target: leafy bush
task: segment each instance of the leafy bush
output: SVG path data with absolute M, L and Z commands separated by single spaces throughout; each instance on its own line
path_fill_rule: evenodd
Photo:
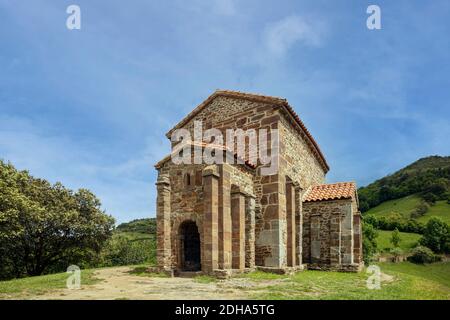
M 377 252 L 377 244 L 376 239 L 378 235 L 378 233 L 374 227 L 370 224 L 366 222 L 363 222 L 362 226 L 363 236 L 363 259 L 366 264 L 370 263 L 373 257 Z
M 411 219 L 406 220 L 398 215 L 393 215 L 389 217 L 383 216 L 379 218 L 373 215 L 363 216 L 365 222 L 369 223 L 377 229 L 391 231 L 397 229 L 402 232 L 415 233 L 422 234 L 425 229 L 425 225 L 417 220 Z
M 408 257 L 408 260 L 414 263 L 422 264 L 427 263 L 432 263 L 440 260 L 440 258 L 433 253 L 433 251 L 426 247 L 421 246 L 417 246 L 419 247 L 414 248 L 410 257 Z
M 440 253 L 446 253 L 450 252 L 450 226 L 437 217 L 432 217 L 428 222 L 424 231 L 423 236 L 420 241 L 420 244 L 429 248 L 435 252 Z

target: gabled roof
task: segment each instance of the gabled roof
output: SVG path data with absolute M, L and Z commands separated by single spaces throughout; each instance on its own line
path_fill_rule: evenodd
M 350 199 L 356 196 L 356 184 L 353 182 L 340 182 L 338 183 L 317 185 L 310 188 L 306 193 L 304 197 L 303 202 L 310 202 L 327 200 Z
M 330 168 L 325 158 L 318 145 L 308 130 L 294 110 L 289 104 L 286 99 L 275 97 L 256 94 L 245 93 L 237 91 L 223 90 L 217 90 L 193 110 L 169 131 L 165 134 L 169 138 L 174 130 L 178 129 L 184 126 L 202 110 L 213 101 L 216 97 L 221 96 L 247 100 L 264 103 L 271 104 L 275 107 L 280 107 L 285 110 L 296 128 L 306 136 L 307 141 L 316 157 L 326 173 Z
M 173 149 L 171 154 L 168 155 L 161 160 L 157 163 L 155 164 L 155 168 L 159 169 L 160 168 L 168 161 L 171 159 L 172 154 L 176 154 L 182 150 L 184 146 L 188 145 L 193 146 L 198 146 L 204 148 L 209 148 L 217 150 L 222 150 L 230 154 L 237 160 L 241 160 L 245 166 L 246 166 L 251 169 L 255 169 L 256 165 L 247 160 L 241 158 L 235 153 L 234 153 L 229 149 L 225 146 L 217 144 L 209 144 L 202 142 L 191 141 L 189 142 L 184 144 L 182 143 L 178 145 Z

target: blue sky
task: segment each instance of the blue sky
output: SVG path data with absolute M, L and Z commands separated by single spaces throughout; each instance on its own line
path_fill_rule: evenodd
M 361 186 L 396 170 L 421 157 L 434 154 L 449 155 L 450 119 L 449 101 L 450 97 L 450 4 L 447 0 L 423 1 L 308 1 L 214 0 L 168 1 L 0 0 L 0 158 L 10 161 L 20 169 L 28 169 L 33 175 L 74 188 L 87 187 L 98 195 L 105 209 L 120 222 L 155 215 L 155 163 L 169 152 L 169 144 L 164 134 L 187 113 L 218 88 L 253 92 L 287 98 L 317 140 L 331 167 L 327 178 L 328 182 L 354 180 Z M 66 7 L 74 3 L 81 7 L 82 30 L 66 29 Z M 366 9 L 372 3 L 381 7 L 382 30 L 368 30 Z

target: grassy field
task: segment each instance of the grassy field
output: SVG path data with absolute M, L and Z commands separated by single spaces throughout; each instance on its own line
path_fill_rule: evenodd
M 413 233 L 408 233 L 400 232 L 400 236 L 401 242 L 400 240 L 399 246 L 405 253 L 411 250 L 417 243 L 421 237 L 421 235 Z M 379 251 L 387 252 L 394 247 L 391 242 L 392 231 L 388 231 L 378 230 L 377 244 Z
M 450 204 L 449 204 L 445 201 L 437 201 L 435 205 L 431 206 L 426 214 L 417 220 L 425 223 L 432 217 L 438 217 L 450 225 Z
M 56 274 L 52 274 L 40 276 L 23 278 L 6 281 L 0 281 L 0 298 L 6 298 L 12 296 L 16 296 L 19 294 L 21 298 L 25 298 L 29 296 L 36 296 L 55 289 L 61 289 L 66 287 L 66 281 L 70 275 L 66 273 L 58 273 Z M 100 281 L 93 276 L 95 269 L 81 270 L 81 283 L 84 285 L 89 285 Z
M 184 298 L 183 288 L 196 288 L 192 294 L 201 299 L 214 299 L 219 292 L 226 293 L 232 299 L 238 297 L 257 299 L 346 299 L 352 300 L 373 299 L 439 299 L 450 300 L 450 262 L 445 262 L 428 265 L 416 265 L 408 262 L 396 263 L 378 263 L 382 273 L 381 289 L 369 290 L 366 285 L 369 274 L 364 271 L 360 273 L 350 273 L 330 272 L 306 270 L 290 276 L 267 273 L 257 271 L 249 274 L 239 275 L 227 280 L 219 280 L 206 276 L 200 276 L 191 279 L 169 278 L 156 274 L 146 274 L 145 268 L 134 268 L 129 272 L 118 271 L 117 267 L 92 270 L 86 270 L 82 272 L 82 289 L 75 292 L 63 292 L 68 275 L 64 273 L 0 282 L 0 298 L 31 299 L 38 299 L 44 297 L 54 299 L 71 298 L 73 294 L 90 299 L 104 298 L 108 290 L 117 290 L 117 296 L 108 297 L 115 299 L 151 299 L 155 291 L 159 290 L 161 299 L 165 298 L 168 291 L 177 292 L 179 297 Z M 145 280 L 136 280 L 133 276 L 146 276 Z M 93 271 L 99 271 L 98 279 L 93 275 Z M 90 289 L 92 283 L 96 283 L 96 289 Z
M 421 201 L 419 197 L 415 195 L 411 195 L 403 198 L 387 201 L 367 211 L 365 214 L 372 214 L 379 217 L 383 216 L 387 217 L 393 214 L 397 213 L 406 219 L 410 219 L 410 214 Z M 435 216 L 440 218 L 444 221 L 450 224 L 450 205 L 445 201 L 437 201 L 435 205 L 431 206 L 426 214 L 418 219 L 418 221 L 426 223 L 430 218 Z
M 387 217 L 394 213 L 398 213 L 405 218 L 409 218 L 410 214 L 421 201 L 419 197 L 414 195 L 412 195 L 403 198 L 392 200 L 387 201 L 367 211 L 365 214 L 373 214 L 377 216 L 383 216 Z
M 406 262 L 397 264 L 387 263 L 380 263 L 381 272 L 387 275 L 381 285 L 381 289 L 369 290 L 365 284 L 369 275 L 364 272 L 358 274 L 348 273 L 313 271 L 300 272 L 290 277 L 259 272 L 245 275 L 245 277 L 254 281 L 279 280 L 276 284 L 267 286 L 264 291 L 258 288 L 251 298 L 258 299 L 332 299 L 340 300 L 393 299 L 429 299 L 450 300 L 450 262 L 423 266 L 417 265 Z

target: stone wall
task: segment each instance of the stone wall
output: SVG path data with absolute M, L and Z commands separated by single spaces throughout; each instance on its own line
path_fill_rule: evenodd
M 342 199 L 340 200 L 335 200 L 308 202 L 303 203 L 303 261 L 308 264 L 309 269 L 335 270 L 348 271 L 358 271 L 362 265 L 362 250 L 360 218 L 359 212 L 355 212 L 356 204 L 355 199 Z
M 183 128 L 190 130 L 193 138 L 194 121 L 202 121 L 204 130 L 211 128 L 217 128 L 225 134 L 226 129 L 240 129 L 244 130 L 253 129 L 279 129 L 280 137 L 280 156 L 277 160 L 279 166 L 277 174 L 270 176 L 261 176 L 258 169 L 253 178 L 253 190 L 246 189 L 246 192 L 255 194 L 255 240 L 256 264 L 261 266 L 280 267 L 286 266 L 287 262 L 286 252 L 287 248 L 286 191 L 286 177 L 296 183 L 303 190 L 313 184 L 324 183 L 325 172 L 313 152 L 304 133 L 300 134 L 294 126 L 281 113 L 281 108 L 266 103 L 228 97 L 218 96 L 184 125 Z M 248 179 L 241 181 L 239 185 L 248 187 L 252 185 Z M 300 218 L 299 210 L 295 209 L 298 221 Z M 301 224 L 296 222 L 297 227 L 301 229 Z M 296 244 L 297 251 L 301 244 Z M 248 147 L 245 153 L 248 157 Z M 297 233 L 301 233 L 301 230 L 297 229 Z M 269 154 L 271 149 L 269 145 Z

